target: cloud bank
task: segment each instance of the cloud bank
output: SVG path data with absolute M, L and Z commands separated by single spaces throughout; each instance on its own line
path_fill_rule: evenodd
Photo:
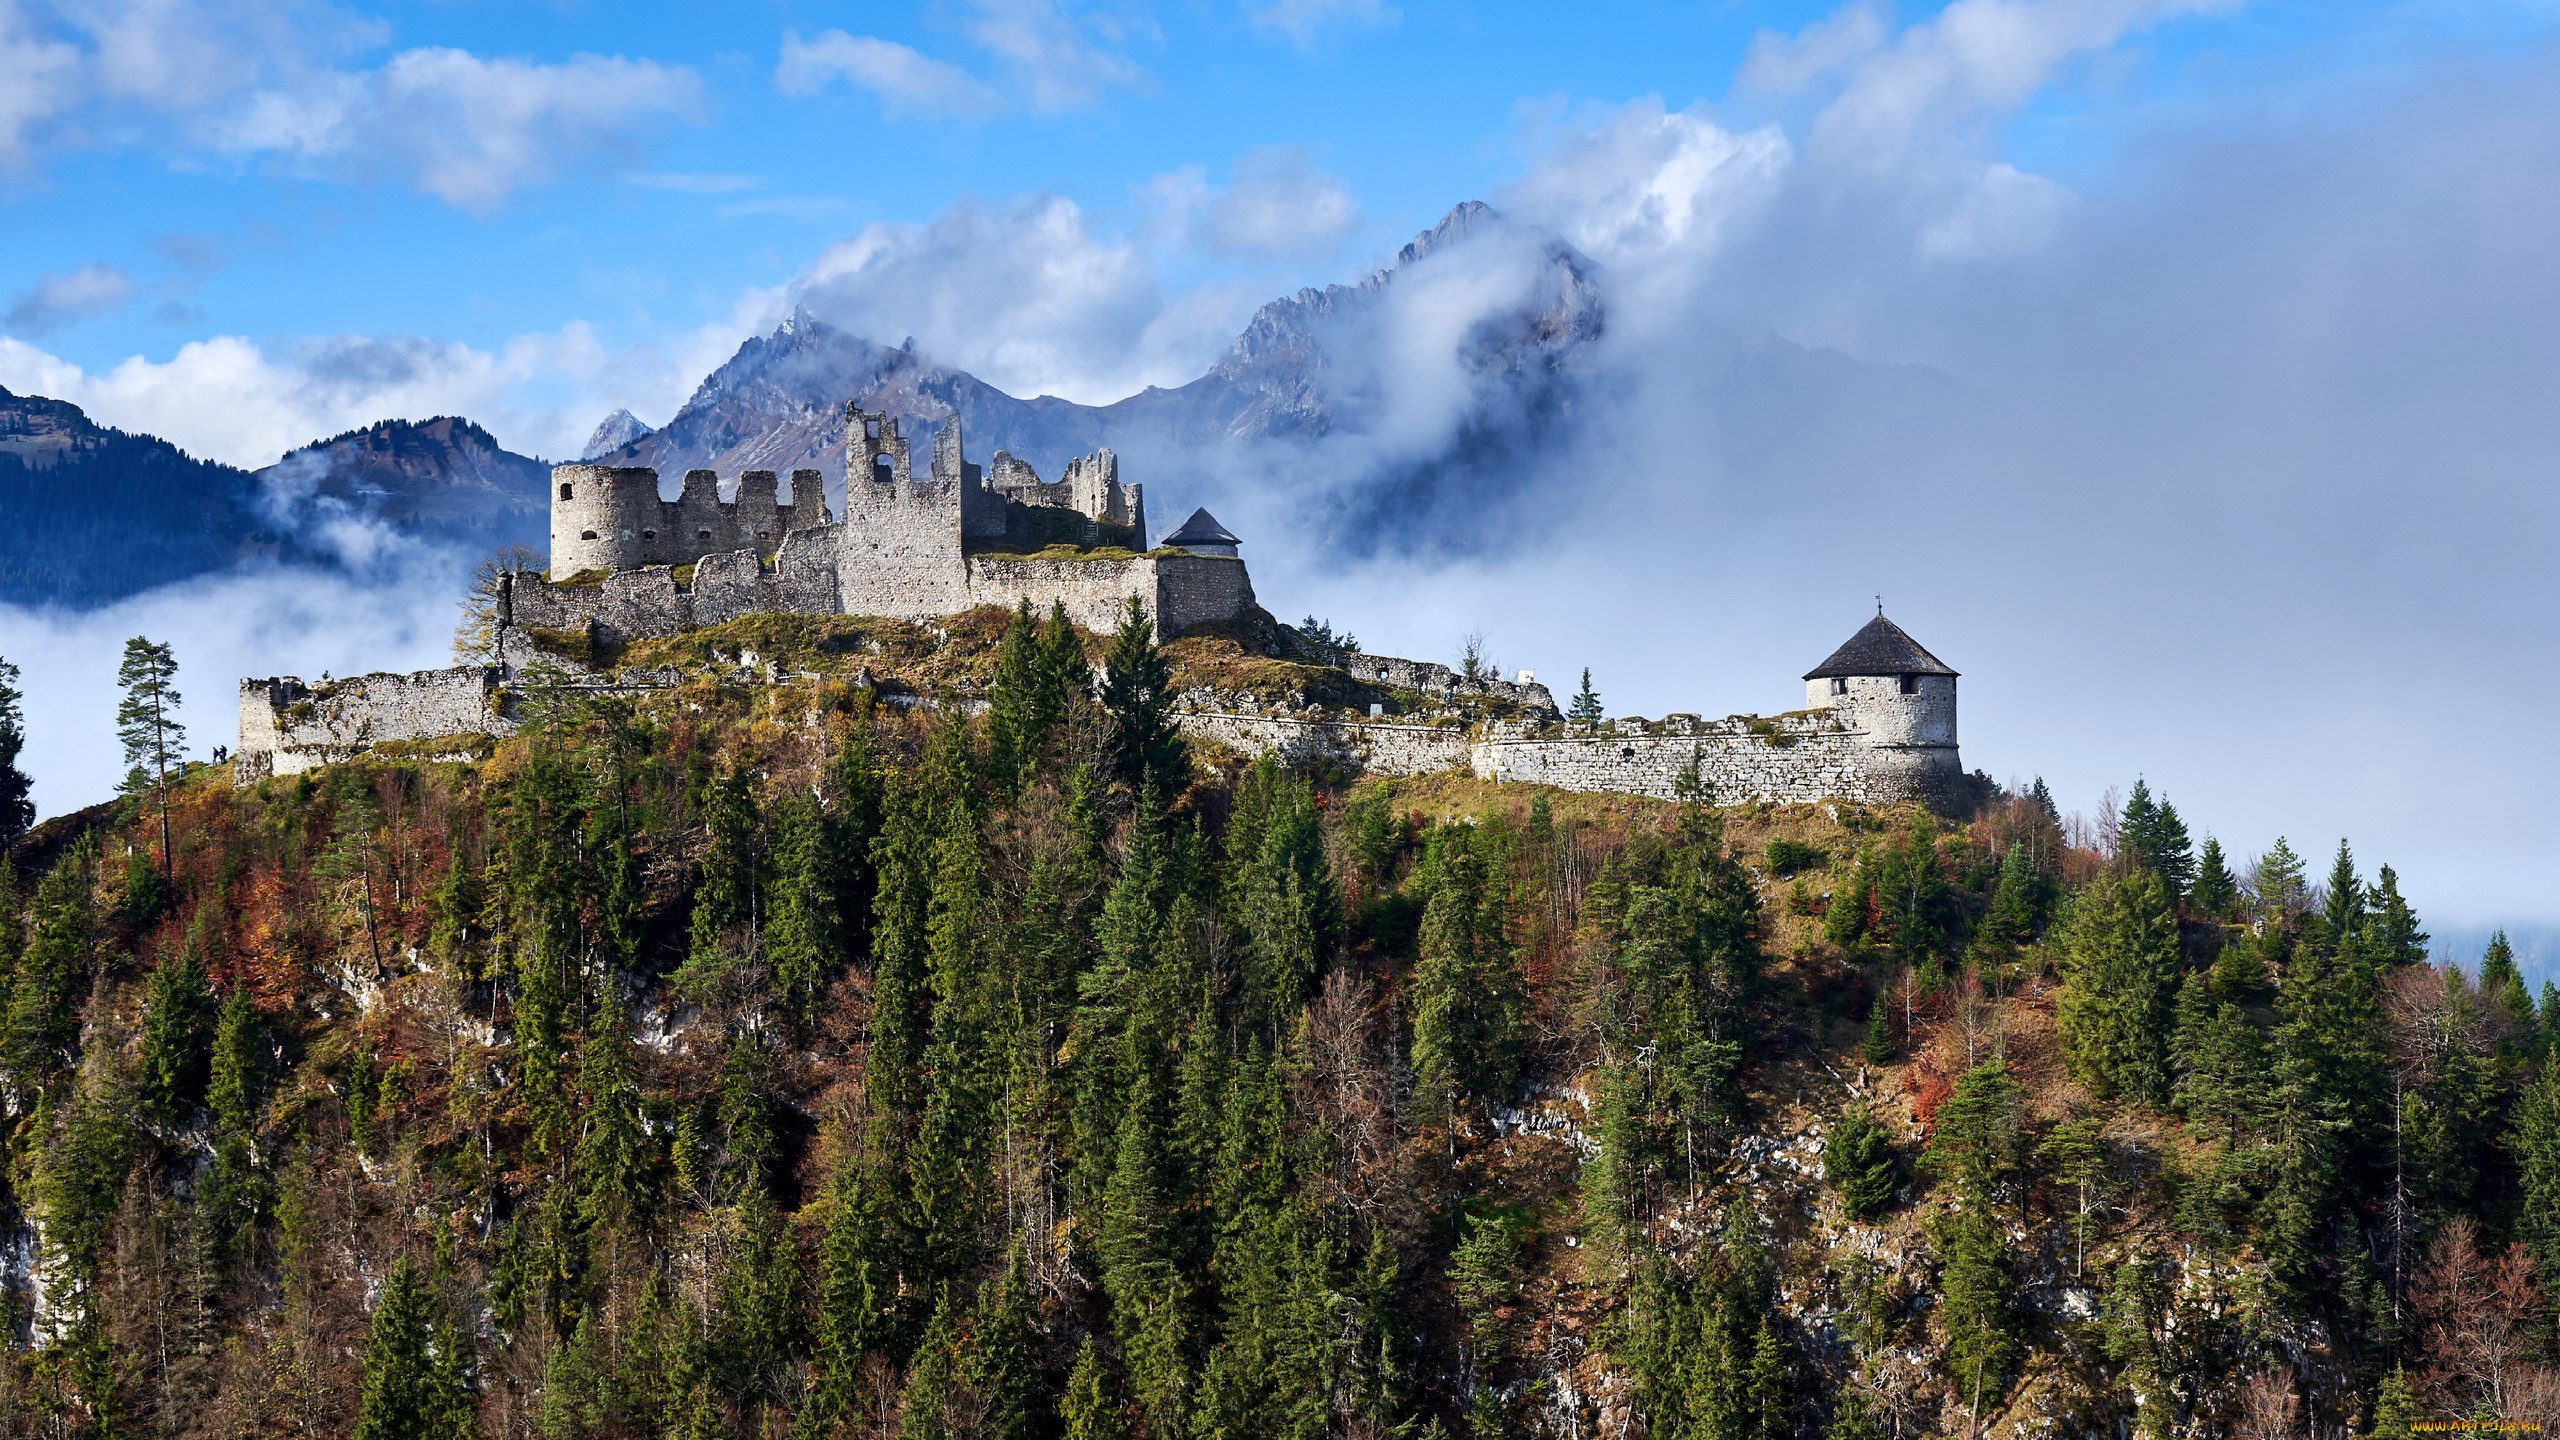
M 195 164 L 220 159 L 335 179 L 402 184 L 474 212 L 494 209 L 518 190 L 578 168 L 629 161 L 665 127 L 704 119 L 706 97 L 691 67 L 584 53 L 557 62 L 486 57 L 442 46 L 399 50 L 372 67 L 346 63 L 383 46 L 389 33 L 382 23 L 324 4 L 263 0 L 216 5 L 194 0 L 92 0 L 78 5 L 0 0 L 0 134 L 0 176 L 30 177 L 51 145 L 159 149 Z

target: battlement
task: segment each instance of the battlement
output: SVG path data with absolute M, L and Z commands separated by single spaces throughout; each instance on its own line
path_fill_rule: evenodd
M 792 471 L 789 500 L 782 498 L 779 477 L 771 470 L 750 470 L 739 475 L 723 500 L 719 476 L 707 468 L 686 471 L 678 497 L 663 499 L 656 469 L 572 464 L 553 470 L 551 571 L 562 576 L 591 571 L 615 572 L 651 566 L 692 564 L 709 555 L 738 549 L 771 555 L 793 529 L 832 523 L 817 469 Z

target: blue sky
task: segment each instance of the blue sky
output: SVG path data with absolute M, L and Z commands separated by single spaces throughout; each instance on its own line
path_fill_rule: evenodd
M 590 371 L 659 346 L 679 370 L 715 350 L 835 243 L 878 223 L 924 225 L 963 198 L 1065 197 L 1095 233 L 1130 245 L 1164 288 L 1196 297 L 1194 332 L 1138 367 L 1087 367 L 1077 399 L 1184 376 L 1216 333 L 1273 292 L 1357 275 L 1458 200 L 1498 193 L 1559 127 L 1647 96 L 1675 112 L 1701 102 L 1736 129 L 1772 120 L 1799 134 L 1824 93 L 1775 91 L 1742 73 L 1754 45 L 1869 16 L 1886 35 L 1942 19 L 1936 9 L 1721 3 L 1554 7 L 1331 0 L 1078 6 L 1035 0 L 861 6 L 339 5 L 138 0 L 61 7 L 7 0 L 5 43 L 43 60 L 0 173 L 2 332 L 93 376 L 133 357 L 165 364 L 185 342 L 239 336 L 276 360 L 321 337 L 415 337 L 488 355 L 572 328 Z M 2240 116 L 2352 106 L 2403 84 L 2441 55 L 2528 47 L 2551 25 L 2550 7 L 2525 4 L 2018 3 L 1964 9 L 2050 13 L 2106 36 L 2038 67 L 2022 95 L 1955 124 L 1957 141 L 2078 189 L 2122 183 L 2147 136 Z M 1183 193 L 1214 196 L 1238 185 L 1239 171 L 1331 186 L 1333 204 L 1294 246 L 1206 242 L 1169 216 Z M 619 399 L 611 377 L 569 378 L 528 357 L 501 379 L 525 413 L 511 444 L 556 450 L 590 400 Z M 170 422 L 174 395 L 132 411 L 226 457 L 258 464 L 291 420 L 248 434 Z M 900 82 L 829 58 L 855 53 L 903 62 L 923 78 Z M 626 399 L 662 411 L 684 381 L 664 374 Z M 337 406 L 306 407 L 315 424 L 369 398 L 359 385 Z
M 1457 201 L 1481 197 L 1592 258 L 1609 294 L 1610 421 L 1513 554 L 1464 561 L 1312 554 L 1287 522 L 1324 475 L 1219 497 L 1275 610 L 1328 612 L 1386 652 L 1441 657 L 1481 627 L 1507 662 L 1569 676 L 1588 663 L 1620 713 L 1773 711 L 1876 593 L 1966 675 L 1966 758 L 2004 778 L 2042 774 L 2079 811 L 2140 773 L 2243 855 L 2286 833 L 2308 855 L 2348 834 L 2447 924 L 2560 926 L 2560 757 L 2524 731 L 2560 706 L 2548 557 L 2560 526 L 2560 5 L 2551 0 L 1958 0 L 1950 5 L 1451 5 L 1363 0 L 978 0 L 854 6 L 0 0 L 0 381 L 241 465 L 379 417 L 467 413 L 519 451 L 562 457 L 615 405 L 662 422 L 707 371 L 798 303 L 1021 392 L 1099 401 L 1198 375 L 1260 302 L 1300 285 L 1359 279 Z M 226 696 L 231 676 L 436 664 L 450 623 L 452 575 L 431 568 L 390 589 L 246 577 L 171 588 L 87 618 L 0 613 L 0 650 L 28 664 L 41 804 L 67 809 L 105 782 L 112 642 L 138 630 L 177 637 L 197 696 Z M 1406 433 L 1438 444 L 1449 355 L 1411 351 Z M 1464 334 L 1466 287 L 1416 288 L 1401 315 L 1420 336 Z M 1198 487 L 1180 475 L 1144 477 L 1176 514 Z

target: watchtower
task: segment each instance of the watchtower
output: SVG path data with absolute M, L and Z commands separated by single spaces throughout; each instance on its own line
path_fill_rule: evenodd
M 1832 709 L 1844 722 L 1865 733 L 1870 747 L 1913 750 L 1944 750 L 1951 764 L 1957 745 L 1957 673 L 1929 652 L 1879 610 L 1876 616 L 1806 676 L 1806 709 Z
M 561 577 L 589 570 L 620 571 L 647 563 L 643 530 L 654 531 L 658 501 L 656 470 L 642 467 L 611 467 L 580 464 L 555 467 L 552 475 L 550 573 Z

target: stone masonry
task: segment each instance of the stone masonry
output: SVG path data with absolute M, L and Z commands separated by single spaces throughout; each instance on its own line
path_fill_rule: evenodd
M 586 630 L 608 643 L 714 624 L 749 612 L 845 613 L 924 620 L 987 604 L 1064 604 L 1079 624 L 1114 629 L 1132 595 L 1146 602 L 1161 637 L 1249 614 L 1255 603 L 1247 570 L 1231 544 L 1202 553 L 1167 547 L 1145 553 L 1144 487 L 1120 482 L 1116 458 L 1108 448 L 1070 463 L 1062 480 L 1049 484 L 1016 457 L 998 451 L 992 477 L 966 458 L 957 416 L 934 433 L 930 470 L 920 479 L 896 417 L 848 405 L 846 514 L 828 514 L 816 470 L 794 471 L 791 502 L 780 502 L 773 472 L 747 471 L 724 502 L 712 471 L 689 471 L 677 500 L 660 499 L 655 470 L 566 464 L 554 470 L 552 557 L 548 576 L 517 575 L 506 602 L 518 624 L 546 630 Z
M 1466 681 L 1439 665 L 1354 654 L 1332 657 L 1355 676 L 1446 700 L 1459 695 L 1514 699 L 1531 718 L 1471 725 L 1453 709 L 1393 720 L 1336 712 L 1278 710 L 1204 690 L 1183 695 L 1175 719 L 1186 735 L 1248 754 L 1275 753 L 1294 767 L 1352 774 L 1405 775 L 1461 771 L 1487 779 L 1674 799 L 1692 766 L 1713 797 L 1725 803 L 1840 800 L 1876 805 L 1914 800 L 1943 808 L 1958 804 L 1966 788 L 1955 733 L 1955 674 L 1880 615 L 1806 679 L 1818 705 L 1779 716 L 1606 721 L 1586 733 L 1558 722 L 1543 686 Z M 534 656 L 521 629 L 501 628 L 500 663 L 399 675 L 377 674 L 309 686 L 289 677 L 241 682 L 238 773 L 244 779 L 298 772 L 384 743 L 512 733 L 509 699 Z M 672 672 L 568 675 L 578 687 L 629 694 L 671 688 L 684 678 Z M 610 579 L 598 593 L 625 596 L 664 571 Z M 1124 595 L 1111 575 L 1095 576 L 1091 598 Z M 778 674 L 741 672 L 730 679 L 788 684 Z M 726 582 L 712 593 L 734 597 L 747 593 Z M 668 600 L 671 591 L 634 601 L 644 606 Z

